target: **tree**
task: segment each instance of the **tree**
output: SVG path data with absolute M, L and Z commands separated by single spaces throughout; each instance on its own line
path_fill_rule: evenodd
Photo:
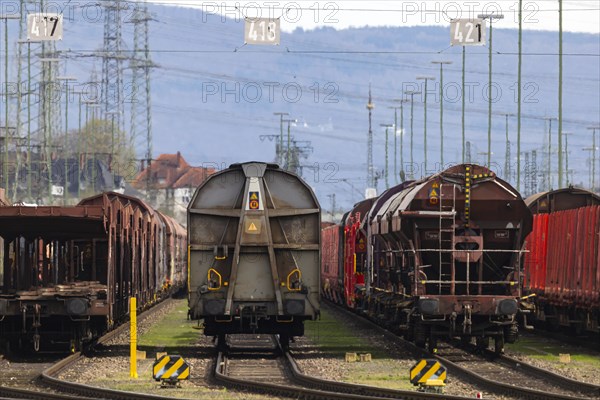
M 56 155 L 52 158 L 64 158 L 65 153 L 68 158 L 79 159 L 81 164 L 86 164 L 88 160 L 95 159 L 104 161 L 114 175 L 119 175 L 123 176 L 127 179 L 132 179 L 135 175 L 137 171 L 137 165 L 135 159 L 135 150 L 132 142 L 123 131 L 119 130 L 115 123 L 113 131 L 113 123 L 111 120 L 99 119 L 93 119 L 86 124 L 80 131 L 76 129 L 68 132 L 68 136 L 65 142 L 64 134 L 53 137 L 53 148 L 59 150 L 52 152 Z

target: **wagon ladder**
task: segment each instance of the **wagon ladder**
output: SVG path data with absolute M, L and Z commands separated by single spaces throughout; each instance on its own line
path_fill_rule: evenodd
M 448 285 L 444 281 L 450 281 L 450 291 L 453 296 L 455 293 L 455 256 L 454 247 L 455 243 L 456 215 L 456 184 L 441 184 L 440 189 L 438 238 L 439 252 L 439 271 L 438 294 L 442 294 L 442 285 Z M 447 190 L 443 190 L 447 187 L 452 187 L 451 193 Z

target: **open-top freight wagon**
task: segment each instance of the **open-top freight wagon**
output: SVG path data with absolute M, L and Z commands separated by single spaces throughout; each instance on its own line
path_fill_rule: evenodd
M 320 206 L 310 187 L 297 176 L 281 169 L 276 165 L 257 162 L 233 164 L 229 168 L 210 176 L 195 192 L 188 209 L 189 267 L 189 311 L 192 319 L 204 319 L 204 334 L 214 336 L 249 332 L 279 334 L 284 343 L 293 336 L 301 336 L 304 332 L 303 321 L 316 318 L 319 312 L 320 266 Z
M 115 193 L 104 193 L 81 201 L 78 206 L 44 206 L 34 207 L 18 206 L 0 207 L 0 235 L 2 239 L 2 267 L 0 271 L 0 337 L 7 347 L 32 345 L 35 350 L 57 344 L 66 344 L 73 350 L 98 337 L 126 318 L 129 312 L 128 299 L 136 295 L 138 307 L 143 309 L 175 290 L 185 286 L 186 275 L 185 230 L 181 225 L 135 198 Z
M 565 188 L 529 196 L 526 201 L 534 216 L 534 227 L 527 240 L 529 252 L 526 256 L 524 290 L 528 293 L 537 295 L 534 300 L 537 321 L 546 322 L 550 328 L 567 327 L 578 333 L 585 331 L 600 333 L 600 196 L 586 190 L 574 188 Z

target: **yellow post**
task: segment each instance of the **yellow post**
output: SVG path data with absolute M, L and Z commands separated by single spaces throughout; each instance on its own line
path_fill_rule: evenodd
M 130 300 L 130 378 L 138 378 L 137 369 L 137 320 L 136 301 L 136 297 L 131 297 Z

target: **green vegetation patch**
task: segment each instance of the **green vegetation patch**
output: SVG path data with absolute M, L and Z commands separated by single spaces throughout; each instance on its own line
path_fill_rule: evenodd
M 390 360 L 376 360 L 370 363 L 354 363 L 344 381 L 353 383 L 398 390 L 412 390 L 416 387 L 410 383 L 408 371 L 399 367 L 394 367 L 390 365 Z
M 348 328 L 344 322 L 337 319 L 331 314 L 327 310 L 321 309 L 321 317 L 319 321 L 305 321 L 305 335 L 324 352 L 336 357 L 344 357 L 346 352 L 365 353 L 371 353 L 373 358 L 383 358 L 387 356 L 383 350 L 366 343 L 364 338 L 358 333 Z
M 414 386 L 409 381 L 409 369 L 407 365 L 413 363 L 395 359 L 381 347 L 371 343 L 369 339 L 362 335 L 360 329 L 351 327 L 343 319 L 339 319 L 326 309 L 321 309 L 321 319 L 316 321 L 305 321 L 305 335 L 322 352 L 326 353 L 325 357 L 329 356 L 340 361 L 340 380 L 346 382 L 399 390 L 413 390 Z M 346 353 L 370 353 L 372 357 L 372 362 L 344 362 Z
M 198 341 L 199 337 L 202 333 L 201 330 L 195 329 L 197 326 L 197 321 L 188 320 L 187 315 L 188 309 L 187 300 L 177 300 L 177 305 L 167 313 L 164 318 L 155 324 L 138 338 L 138 350 L 154 351 L 157 348 L 162 348 L 170 354 L 178 354 L 177 349 L 183 347 L 188 347 L 192 346 Z
M 559 354 L 569 354 L 572 363 L 585 364 L 595 368 L 600 368 L 600 358 L 583 348 L 579 348 L 570 345 L 552 341 L 547 342 L 537 337 L 529 336 L 522 337 L 515 343 L 506 345 L 507 349 L 512 351 L 521 353 L 532 358 L 556 363 L 560 365 L 568 366 L 569 364 L 561 363 Z

